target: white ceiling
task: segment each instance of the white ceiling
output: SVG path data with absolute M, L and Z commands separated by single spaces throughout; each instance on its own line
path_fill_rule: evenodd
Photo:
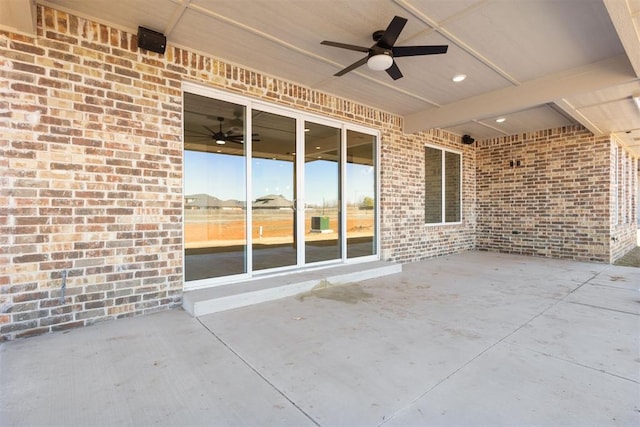
M 640 94 L 640 0 L 47 0 L 42 3 L 133 32 L 142 26 L 164 33 L 171 44 L 197 50 L 243 66 L 398 114 L 405 118 L 405 131 L 412 132 L 435 127 L 480 139 L 580 123 L 598 135 L 613 133 L 640 158 L 640 112 L 631 99 Z M 449 44 L 447 55 L 396 58 L 404 77 L 394 82 L 385 72 L 370 71 L 365 65 L 341 77 L 333 77 L 334 73 L 360 59 L 364 54 L 319 44 L 323 40 L 370 47 L 372 31 L 386 28 L 394 15 L 406 17 L 408 21 L 395 46 Z M 0 26 L 27 32 L 34 32 L 33 20 L 25 19 L 33 13 L 32 0 L 5 0 L 0 16 Z M 459 73 L 468 75 L 465 81 L 455 84 L 450 78 Z M 498 117 L 507 118 L 503 123 L 495 122 Z

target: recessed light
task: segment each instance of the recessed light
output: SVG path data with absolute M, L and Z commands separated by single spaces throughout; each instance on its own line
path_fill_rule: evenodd
M 502 117 L 501 117 L 497 119 L 496 120 L 497 123 L 502 123 L 506 121 L 506 118 Z
M 467 76 L 464 74 L 457 74 L 459 75 L 455 75 L 452 79 L 455 83 L 461 82 L 465 80 Z
M 314 148 L 319 150 L 321 147 L 319 146 L 317 146 Z

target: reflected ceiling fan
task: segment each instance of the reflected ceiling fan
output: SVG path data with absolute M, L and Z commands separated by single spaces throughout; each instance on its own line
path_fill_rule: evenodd
M 394 46 L 396 41 L 408 20 L 399 16 L 395 16 L 386 29 L 373 32 L 372 37 L 375 42 L 370 48 L 329 41 L 322 41 L 321 44 L 335 47 L 367 53 L 365 57 L 345 68 L 337 72 L 334 76 L 341 76 L 365 64 L 366 63 L 370 69 L 378 71 L 386 70 L 387 74 L 395 80 L 404 77 L 395 62 L 394 58 L 401 57 L 440 54 L 447 53 L 448 45 L 416 46 Z
M 221 145 L 228 143 L 244 144 L 244 134 L 237 134 L 231 129 L 225 132 L 223 132 L 222 128 L 224 120 L 224 117 L 216 117 L 219 122 L 219 129 L 220 130 L 216 131 L 207 126 L 202 126 L 209 132 L 208 134 L 196 132 L 192 131 L 192 132 L 202 136 L 206 136 L 210 139 L 214 140 L 216 144 Z M 252 133 L 252 142 L 259 142 L 258 135 L 257 133 Z

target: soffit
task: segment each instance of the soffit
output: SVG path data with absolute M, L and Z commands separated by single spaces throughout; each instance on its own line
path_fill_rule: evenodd
M 251 69 L 305 85 L 403 116 L 409 133 L 435 127 L 458 133 L 475 128 L 474 138 L 532 131 L 562 125 L 581 123 L 596 134 L 613 133 L 622 141 L 634 142 L 631 136 L 640 131 L 638 124 L 639 111 L 629 103 L 636 90 L 640 68 L 640 2 L 636 0 L 529 0 L 513 1 L 491 0 L 333 0 L 329 1 L 251 0 L 47 0 L 42 3 L 134 32 L 139 25 L 166 33 L 169 43 L 197 50 Z M 396 59 L 404 78 L 394 81 L 383 72 L 372 72 L 364 66 L 341 77 L 333 77 L 334 73 L 359 59 L 360 53 L 321 45 L 320 41 L 329 40 L 370 47 L 372 32 L 386 27 L 394 15 L 406 17 L 408 22 L 395 45 L 449 44 L 449 53 L 441 55 Z M 598 68 L 599 76 L 565 91 L 563 79 L 580 78 L 574 72 Z M 537 80 L 555 88 L 542 97 L 529 90 Z M 455 85 L 450 78 L 459 72 L 468 76 L 464 82 Z M 498 114 L 507 118 L 501 125 L 490 120 Z M 0 26 L 9 26 L 12 19 L 0 17 Z M 485 104 L 486 110 L 475 113 L 475 106 Z M 440 119 L 431 121 L 437 111 Z

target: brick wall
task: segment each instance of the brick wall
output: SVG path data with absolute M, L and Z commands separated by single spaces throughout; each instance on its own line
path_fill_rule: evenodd
M 478 225 L 477 246 L 481 249 L 521 254 L 587 261 L 608 262 L 612 261 L 611 208 L 611 192 L 612 144 L 609 137 L 595 137 L 580 125 L 481 141 L 477 153 Z M 626 235 L 624 245 L 628 247 L 629 239 Z
M 0 191 L 2 251 L 0 258 L 0 340 L 75 327 L 179 305 L 181 301 L 182 185 L 181 104 L 180 75 L 169 70 L 154 57 L 137 53 L 131 36 L 114 29 L 38 7 L 38 38 L 0 32 L 0 130 L 0 164 L 2 187 Z
M 441 130 L 432 130 L 416 135 L 394 135 L 395 144 L 383 146 L 382 153 L 382 183 L 381 203 L 383 211 L 382 226 L 383 258 L 403 262 L 409 262 L 471 249 L 475 248 L 476 171 L 475 148 L 469 145 L 461 145 L 461 137 Z M 458 225 L 425 226 L 425 147 L 427 143 L 462 151 L 462 198 L 462 223 Z
M 634 158 L 626 151 L 622 145 L 613 140 L 610 146 L 610 160 L 611 164 L 610 175 L 610 209 L 611 213 L 610 220 L 611 249 L 610 254 L 610 261 L 613 262 L 637 246 L 638 220 L 637 216 L 638 160 Z
M 410 137 L 402 134 L 400 117 L 213 58 L 169 46 L 164 56 L 138 49 L 135 35 L 38 5 L 38 37 L 0 32 L 0 215 L 0 341 L 86 325 L 110 319 L 132 316 L 180 305 L 183 287 L 182 210 L 182 82 L 187 80 L 375 128 L 381 130 L 382 180 L 380 190 L 382 198 L 382 257 L 406 262 L 473 247 L 474 162 L 472 149 L 464 148 L 465 223 L 461 226 L 424 228 L 423 145 L 427 142 L 461 148 L 459 136 L 434 131 Z

